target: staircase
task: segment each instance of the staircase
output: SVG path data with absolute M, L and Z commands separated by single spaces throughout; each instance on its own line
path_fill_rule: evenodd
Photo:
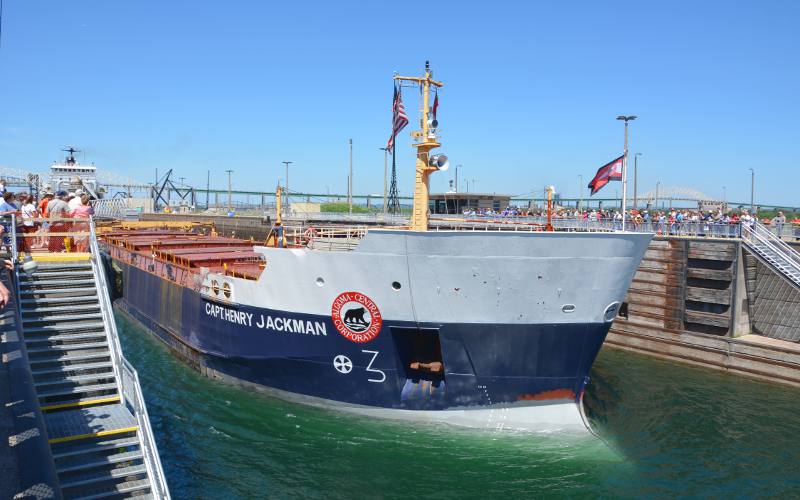
M 38 399 L 57 471 L 62 496 L 69 499 L 130 498 L 170 498 L 135 370 L 122 356 L 92 222 L 90 252 L 85 254 L 34 254 L 39 268 L 30 274 L 16 265 L 16 286 L 24 341 Z M 11 251 L 16 255 L 16 244 Z
M 784 279 L 798 289 L 800 289 L 800 254 L 761 224 L 757 223 L 752 226 L 742 224 L 742 240 L 750 251 L 759 259 L 774 270 Z

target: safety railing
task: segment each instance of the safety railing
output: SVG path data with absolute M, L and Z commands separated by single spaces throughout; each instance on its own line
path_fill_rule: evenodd
M 21 218 L 14 216 L 13 230 L 18 252 L 32 253 L 41 252 L 59 253 L 63 252 L 74 253 L 82 253 L 89 252 L 90 223 L 88 218 L 64 218 L 60 217 L 42 218 Z
M 140 386 L 137 372 L 129 362 L 123 356 L 119 338 L 113 313 L 113 308 L 108 293 L 109 289 L 96 236 L 94 218 L 89 218 L 90 250 L 95 263 L 93 270 L 98 287 L 98 297 L 109 341 L 109 347 L 122 405 L 126 405 L 137 420 L 140 431 L 139 437 L 149 479 L 156 498 L 170 498 L 169 492 L 144 401 Z
M 739 238 L 741 233 L 740 224 L 717 221 L 653 221 L 625 220 L 625 231 L 652 233 L 663 236 L 675 236 L 721 238 Z M 437 216 L 431 218 L 431 229 L 438 230 L 455 228 L 469 230 L 537 231 L 544 231 L 548 222 L 547 217 L 519 216 L 489 216 L 473 217 Z M 607 218 L 553 217 L 550 221 L 551 226 L 558 231 L 603 232 L 622 231 L 622 220 Z
M 800 254 L 794 249 L 761 224 L 755 223 L 756 224 L 742 226 L 742 239 L 752 247 L 754 251 L 761 253 L 766 252 L 776 258 L 780 259 L 780 262 L 785 265 L 796 273 L 800 274 Z

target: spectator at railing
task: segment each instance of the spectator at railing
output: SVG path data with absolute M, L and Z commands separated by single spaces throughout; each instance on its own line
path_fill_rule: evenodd
M 772 219 L 771 223 L 775 226 L 777 236 L 780 238 L 783 232 L 783 227 L 786 222 L 786 218 L 782 211 L 778 211 L 778 215 Z
M 68 195 L 65 191 L 58 191 L 54 199 L 47 204 L 47 217 L 51 219 L 50 228 L 51 233 L 66 233 L 69 229 L 69 222 L 58 220 L 70 217 L 70 211 L 66 200 Z M 50 237 L 48 243 L 48 250 L 51 252 L 60 252 L 65 251 L 65 247 L 64 243 L 65 237 L 63 234 Z
M 78 219 L 89 219 L 90 216 L 94 214 L 94 210 L 90 203 L 90 198 L 87 194 L 83 194 L 80 199 L 80 203 L 71 212 L 72 217 Z M 75 246 L 77 252 L 84 252 L 88 251 L 88 235 L 83 235 L 75 236 Z M 89 229 L 89 225 L 88 222 L 79 222 L 75 221 L 73 225 L 74 231 L 88 233 Z
M 22 220 L 22 233 L 20 249 L 25 252 L 30 252 L 34 243 L 33 239 L 34 235 L 37 230 L 36 221 L 38 213 L 34 197 L 29 194 L 23 194 L 18 197 L 21 205 L 20 209 Z

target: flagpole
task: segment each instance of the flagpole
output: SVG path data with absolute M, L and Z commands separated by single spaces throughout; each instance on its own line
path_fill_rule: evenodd
M 622 230 L 624 233 L 626 225 L 627 185 L 627 169 L 628 147 L 628 122 L 636 119 L 636 115 L 624 116 L 626 115 L 621 115 L 616 118 L 619 120 L 624 121 L 624 147 L 623 162 L 622 175 L 623 179 L 621 208 L 622 222 Z

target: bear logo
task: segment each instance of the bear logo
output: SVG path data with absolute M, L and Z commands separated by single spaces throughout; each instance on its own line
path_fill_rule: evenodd
M 331 316 L 335 327 L 342 336 L 355 343 L 362 343 L 369 342 L 379 335 L 382 327 L 382 315 L 376 304 L 367 296 L 359 292 L 345 292 L 338 295 L 334 300 L 331 311 Z
M 352 330 L 358 332 L 366 330 L 370 326 L 370 321 L 365 319 L 366 310 L 363 306 L 356 308 L 351 308 L 344 313 L 343 322 Z

